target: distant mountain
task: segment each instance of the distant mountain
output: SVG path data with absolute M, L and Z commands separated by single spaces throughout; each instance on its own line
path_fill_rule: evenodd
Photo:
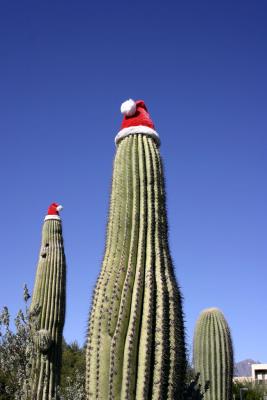
M 255 361 L 251 359 L 246 359 L 235 364 L 234 369 L 234 376 L 241 376 L 250 377 L 251 375 L 251 364 L 261 363 L 259 362 L 261 361 Z

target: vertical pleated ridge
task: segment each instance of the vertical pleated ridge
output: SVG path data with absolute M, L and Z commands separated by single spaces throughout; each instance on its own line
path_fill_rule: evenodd
M 37 330 L 35 334 L 36 338 L 39 332 L 47 331 L 51 339 L 51 347 L 46 351 L 42 351 L 37 347 L 36 349 L 37 353 L 32 362 L 32 387 L 31 400 L 52 400 L 56 395 L 56 389 L 60 382 L 61 359 L 62 337 L 65 317 L 66 279 L 66 266 L 63 242 L 61 221 L 52 219 L 44 222 L 42 236 L 42 241 L 33 294 L 30 311 L 33 312 L 36 308 L 40 310 L 38 315 Z
M 107 229 L 105 253 L 100 274 L 95 288 L 89 320 L 86 356 L 86 384 L 87 400 L 135 400 L 155 399 L 173 400 L 182 398 L 185 369 L 185 355 L 184 330 L 181 295 L 174 273 L 168 245 L 168 235 L 163 170 L 158 148 L 153 138 L 141 134 L 127 136 L 119 143 L 114 163 L 109 216 Z
M 200 373 L 200 381 L 203 388 L 208 380 L 210 384 L 209 389 L 205 395 L 204 400 L 232 400 L 232 394 L 233 362 L 233 350 L 231 336 L 229 327 L 221 311 L 215 308 L 211 308 L 203 311 L 200 316 L 197 322 L 194 335 L 194 351 L 193 349 L 194 366 L 195 372 Z

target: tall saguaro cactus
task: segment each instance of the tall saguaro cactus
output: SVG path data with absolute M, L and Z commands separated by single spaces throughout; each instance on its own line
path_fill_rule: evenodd
M 53 203 L 49 208 L 43 227 L 41 247 L 34 288 L 33 296 L 30 310 L 33 314 L 39 309 L 37 328 L 34 337 L 36 350 L 36 354 L 32 361 L 32 365 L 31 400 L 50 400 L 56 397 L 56 389 L 59 384 L 61 363 L 61 353 L 62 337 L 65 315 L 66 268 L 61 222 L 58 212 L 61 208 L 57 203 Z
M 89 321 L 86 357 L 86 383 L 87 399 L 110 400 L 124 399 L 131 400 L 161 399 L 170 400 L 182 398 L 185 369 L 185 352 L 183 319 L 181 295 L 175 277 L 168 244 L 168 233 L 165 200 L 163 171 L 159 151 L 159 139 L 143 101 L 134 102 L 130 100 L 122 104 L 122 111 L 125 115 L 121 130 L 116 138 L 117 150 L 114 163 L 110 209 L 107 230 L 105 253 L 101 271 L 95 289 Z
M 193 352 L 194 364 L 194 368 L 196 372 L 200 373 L 200 380 L 204 388 L 206 380 L 210 382 L 209 390 L 207 392 L 204 396 L 205 400 L 232 400 L 232 394 L 233 362 L 233 351 L 230 330 L 226 321 L 221 311 L 216 308 L 209 308 L 201 313 L 196 325 L 194 336 L 194 348 Z

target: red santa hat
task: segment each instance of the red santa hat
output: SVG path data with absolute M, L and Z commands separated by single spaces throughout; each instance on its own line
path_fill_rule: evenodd
M 160 142 L 159 136 L 155 129 L 153 122 L 149 114 L 145 104 L 143 100 L 135 101 L 130 99 L 121 104 L 121 112 L 124 116 L 121 127 L 121 129 L 116 136 L 115 141 L 116 145 L 125 137 L 129 135 L 136 134 L 141 134 L 148 135 L 154 138 L 154 139 L 159 146 Z
M 59 210 L 60 212 L 63 208 L 61 204 L 60 206 L 59 204 L 54 202 L 49 206 L 47 214 L 45 218 L 45 222 L 47 220 L 55 219 L 53 220 L 61 220 L 60 216 L 59 215 Z

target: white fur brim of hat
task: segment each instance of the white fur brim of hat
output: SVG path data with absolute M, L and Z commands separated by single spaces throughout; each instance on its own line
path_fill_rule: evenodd
M 133 126 L 125 128 L 119 131 L 115 138 L 115 142 L 116 146 L 119 142 L 119 141 L 126 137 L 130 135 L 137 134 L 141 134 L 145 135 L 150 136 L 155 140 L 158 145 L 160 145 L 160 139 L 158 134 L 155 130 L 151 128 L 146 126 L 141 125 L 139 126 Z
M 46 218 L 45 216 L 44 221 L 51 220 L 61 220 L 60 216 L 58 215 L 46 215 Z

